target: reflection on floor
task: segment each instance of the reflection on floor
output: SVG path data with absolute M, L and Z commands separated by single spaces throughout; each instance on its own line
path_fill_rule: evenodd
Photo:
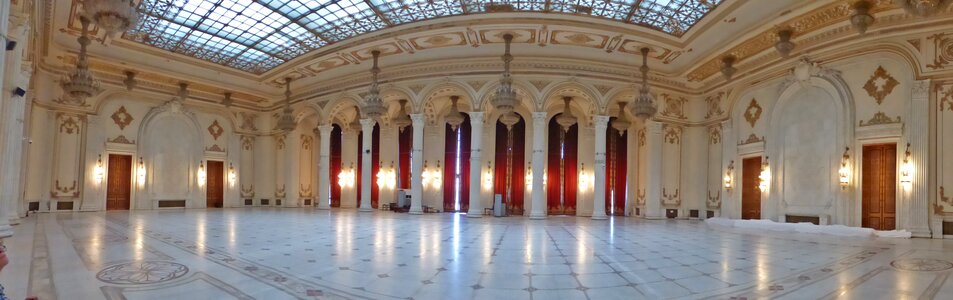
M 430 214 L 419 216 L 386 212 L 360 213 L 348 210 L 276 209 L 217 209 L 58 214 L 43 214 L 24 219 L 9 244 L 12 263 L 0 277 L 11 299 L 21 299 L 28 293 L 46 299 L 535 299 L 746 298 L 824 299 L 844 297 L 856 299 L 953 298 L 953 283 L 948 282 L 953 266 L 953 242 L 921 239 L 853 239 L 786 234 L 716 231 L 697 221 L 649 221 L 632 218 L 597 221 L 573 217 L 554 217 L 541 221 L 517 217 L 472 219 L 458 214 Z

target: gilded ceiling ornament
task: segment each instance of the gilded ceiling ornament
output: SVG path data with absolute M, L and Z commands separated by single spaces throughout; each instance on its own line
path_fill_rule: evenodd
M 665 98 L 665 107 L 661 114 L 665 116 L 681 119 L 685 119 L 687 118 L 684 113 L 684 104 L 688 101 L 683 97 L 675 97 L 670 95 L 662 94 L 662 97 Z
M 725 113 L 721 107 L 721 99 L 724 95 L 724 92 L 719 92 L 718 94 L 710 96 L 705 99 L 708 107 L 708 111 L 704 119 L 709 119 L 713 117 L 721 115 Z
M 859 126 L 863 127 L 868 126 L 890 124 L 894 124 L 901 123 L 901 119 L 900 115 L 895 118 L 891 118 L 887 116 L 884 112 L 877 112 L 871 119 L 866 122 L 862 120 L 859 122 Z
M 752 99 L 749 105 L 745 111 L 744 116 L 745 118 L 752 128 L 754 128 L 757 121 L 759 120 L 763 110 L 761 106 L 758 103 L 756 99 Z
M 863 87 L 871 97 L 875 99 L 878 105 L 882 103 L 885 97 L 888 96 L 899 83 L 899 82 L 890 75 L 882 66 L 878 66 L 874 73 Z
M 926 38 L 934 41 L 935 53 L 934 63 L 925 65 L 929 68 L 934 69 L 946 68 L 953 60 L 953 39 L 944 33 L 939 33 Z
M 111 118 L 118 127 L 122 130 L 127 126 L 134 120 L 133 116 L 128 113 L 124 106 L 120 106 L 120 108 L 111 115 Z
M 221 127 L 217 120 L 214 120 L 212 124 L 207 128 L 208 132 L 213 136 L 214 140 L 217 140 L 224 132 L 224 128 Z

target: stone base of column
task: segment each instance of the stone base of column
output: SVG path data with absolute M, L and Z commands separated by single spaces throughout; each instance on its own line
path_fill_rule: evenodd
M 910 228 L 912 229 L 908 229 L 912 234 L 913 237 L 924 238 L 932 238 L 933 236 L 930 231 L 929 228 Z
M 607 220 L 608 218 L 609 217 L 604 214 L 594 214 L 591 218 L 591 219 L 596 220 Z
M 416 215 L 421 215 L 423 214 L 422 210 L 418 209 L 419 210 L 411 210 L 410 209 L 409 214 Z
M 374 210 L 372 208 L 362 207 L 358 209 L 360 210 L 358 211 L 363 212 L 370 212 Z
M 529 218 L 535 220 L 540 220 L 545 219 L 548 217 L 544 214 L 530 214 Z
M 14 232 L 13 228 L 9 225 L 5 224 L 1 224 L 3 225 L 0 225 L 0 238 L 8 238 L 13 236 Z
M 19 225 L 20 223 L 20 218 L 17 216 L 11 216 L 8 220 L 10 225 Z
M 467 217 L 472 218 L 481 218 L 482 216 L 482 212 L 476 212 L 472 210 L 471 210 L 467 212 Z

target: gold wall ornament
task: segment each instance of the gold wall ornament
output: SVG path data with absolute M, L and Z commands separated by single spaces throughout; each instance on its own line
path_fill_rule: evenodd
M 738 145 L 744 145 L 756 143 L 765 141 L 763 140 L 765 139 L 760 138 L 756 135 L 754 133 L 750 134 L 748 138 L 744 140 L 741 140 Z
M 899 83 L 899 82 L 890 75 L 882 66 L 878 66 L 878 67 L 865 84 L 863 88 L 868 94 L 875 99 L 878 105 L 882 104 L 885 97 L 888 96 Z
M 73 181 L 71 186 L 65 186 L 61 187 L 59 180 L 56 180 L 54 188 L 55 192 L 51 192 L 53 198 L 60 198 L 64 196 L 71 197 L 69 196 L 76 197 L 79 195 L 79 191 L 77 189 L 77 184 L 75 180 Z
M 750 125 L 753 129 L 762 114 L 763 108 L 759 104 L 756 99 L 753 98 L 749 103 L 749 104 L 745 111 L 744 116 L 746 120 Z
M 662 202 L 663 204 L 674 205 L 680 205 L 681 201 L 680 195 L 679 197 L 680 192 L 678 188 L 676 188 L 673 194 L 668 194 L 666 188 L 663 187 Z
M 646 195 L 646 190 L 644 189 L 637 189 L 636 194 L 637 204 L 643 205 L 644 203 L 645 205 Z
M 132 115 L 128 113 L 124 106 L 120 106 L 120 108 L 111 115 L 111 118 L 118 127 L 122 130 L 131 123 L 134 119 Z
M 711 126 L 713 127 L 709 127 L 709 139 L 710 145 L 716 145 L 720 143 L 721 137 L 721 131 L 719 127 L 717 126 Z
M 79 122 L 83 120 L 78 120 L 72 116 L 62 115 L 61 118 L 61 122 L 59 128 L 59 132 L 64 132 L 67 134 L 71 134 L 75 133 L 79 134 L 80 128 Z
M 254 185 L 252 184 L 246 189 L 243 184 L 240 187 L 241 197 L 254 197 L 255 192 L 254 191 Z
M 286 195 L 286 191 L 285 184 L 280 185 L 282 186 L 278 186 L 276 185 L 275 193 L 275 197 L 278 198 L 284 198 Z
M 684 107 L 687 99 L 683 97 L 676 97 L 671 95 L 663 94 L 661 95 L 665 100 L 665 105 L 664 109 L 661 114 L 661 115 L 674 118 L 683 119 L 687 119 L 684 113 Z
M 680 139 L 682 131 L 680 127 L 674 126 L 666 126 L 665 129 L 665 134 L 664 138 L 666 143 L 673 144 L 680 144 Z
M 948 205 L 953 206 L 953 200 L 951 200 L 946 194 L 945 196 L 945 191 L 943 186 L 940 186 L 939 189 L 939 200 L 941 203 L 945 203 Z
M 207 129 L 210 134 L 213 138 L 213 140 L 217 140 L 224 132 L 224 128 L 220 126 L 219 122 L 215 119 Z
M 120 135 L 113 139 L 107 139 L 107 142 L 113 143 L 124 144 L 134 145 L 135 143 L 135 141 L 131 141 L 127 139 L 124 135 Z
M 242 135 L 241 138 L 242 145 L 243 149 L 247 151 L 251 151 L 253 149 L 254 137 L 250 136 Z
M 206 151 L 215 152 L 227 152 L 217 144 L 214 144 L 210 147 L 206 147 L 205 149 Z
M 302 184 L 299 184 L 299 197 L 311 197 L 313 196 L 312 191 L 313 193 L 312 187 L 310 184 L 306 185 Z
M 276 145 L 278 150 L 280 150 L 284 149 L 285 145 L 285 135 L 277 135 L 276 138 Z
M 940 91 L 938 97 L 939 111 L 943 112 L 945 106 L 951 111 L 953 111 L 953 86 L 949 86 L 945 93 Z M 937 88 L 939 92 L 939 87 L 937 87 Z
M 311 136 L 307 135 L 301 135 L 301 146 L 302 150 L 306 150 L 306 151 L 311 149 L 313 143 L 313 139 Z
M 871 119 L 865 122 L 864 120 L 859 121 L 859 126 L 861 127 L 878 125 L 893 124 L 901 123 L 901 117 L 897 115 L 896 119 L 888 117 L 884 112 L 877 112 Z
M 928 40 L 932 39 L 934 42 L 934 62 L 926 65 L 927 67 L 935 70 L 947 67 L 953 60 L 953 37 L 951 37 L 945 33 L 939 33 L 927 37 Z
M 638 143 L 639 147 L 641 147 L 645 146 L 646 142 L 646 134 L 645 129 L 642 129 L 638 131 Z
M 708 197 L 706 204 L 707 208 L 712 209 L 716 209 L 720 208 L 721 202 L 721 190 L 717 190 L 715 195 L 713 196 L 710 191 L 711 190 L 707 191 Z
M 256 114 L 248 112 L 239 112 L 239 116 L 241 121 L 240 129 L 251 131 L 256 131 L 258 130 L 255 124 L 257 118 Z
M 705 118 L 706 120 L 716 116 L 724 115 L 724 111 L 721 107 L 721 100 L 724 95 L 724 92 L 720 92 L 715 95 L 710 96 L 706 97 L 705 101 L 706 101 L 708 109 Z

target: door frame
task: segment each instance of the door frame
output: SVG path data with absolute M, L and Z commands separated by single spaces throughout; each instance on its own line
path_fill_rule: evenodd
M 744 160 L 757 157 L 762 159 L 762 165 L 765 159 L 763 150 L 762 152 L 748 153 L 739 156 L 738 164 L 735 165 L 739 168 L 735 172 L 733 180 L 734 187 L 733 188 L 737 190 L 738 198 L 737 213 L 738 211 L 738 220 L 743 219 L 743 188 L 742 190 L 744 175 Z M 764 216 L 765 212 L 765 205 L 766 199 L 764 191 L 760 191 L 761 196 L 759 201 L 760 209 L 760 215 L 759 220 L 765 220 Z
M 99 199 L 101 210 L 105 211 L 107 207 L 107 192 L 109 165 L 109 155 L 127 155 L 132 157 L 130 176 L 130 204 L 129 211 L 134 210 L 138 208 L 137 201 L 137 195 L 138 191 L 144 188 L 139 186 L 137 179 L 138 165 L 139 157 L 137 151 L 134 150 L 135 145 L 127 145 L 121 144 L 113 146 L 112 143 L 107 143 L 104 155 L 104 177 L 103 182 L 99 184 L 100 192 L 101 190 Z M 148 172 L 150 171 L 148 167 L 146 179 L 149 180 Z M 129 149 L 123 146 L 129 146 L 133 148 Z
M 852 177 L 851 182 L 854 184 L 849 189 L 854 193 L 850 225 L 856 227 L 862 227 L 863 209 L 863 147 L 868 145 L 887 144 L 896 144 L 897 154 L 895 158 L 897 167 L 895 171 L 897 180 L 895 183 L 896 194 L 895 205 L 896 218 L 895 219 L 895 229 L 902 229 L 900 225 L 908 217 L 901 211 L 903 195 L 907 192 L 900 182 L 900 171 L 904 153 L 906 149 L 905 145 L 902 145 L 900 137 L 886 137 L 880 138 L 858 140 L 855 144 L 857 151 L 853 151 L 857 157 L 851 160 L 852 165 Z
M 204 186 L 205 204 L 204 208 L 217 208 L 215 207 L 208 207 L 208 189 L 209 185 L 208 176 L 210 168 L 209 162 L 213 161 L 222 163 L 222 181 L 221 185 L 222 193 L 222 208 L 226 208 L 226 194 L 228 181 L 227 180 L 228 174 L 227 165 L 227 161 L 223 159 L 208 159 L 203 162 L 205 162 L 206 178 L 206 182 Z

